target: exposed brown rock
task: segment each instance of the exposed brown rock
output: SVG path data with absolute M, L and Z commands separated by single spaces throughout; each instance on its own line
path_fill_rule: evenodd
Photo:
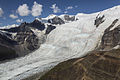
M 105 51 L 94 51 L 92 52 L 88 55 L 82 58 L 74 59 L 69 60 L 61 63 L 59 64 L 43 76 L 38 80 L 120 80 L 120 49 L 117 50 Z
M 113 48 L 118 45 L 120 45 L 120 25 L 116 26 L 115 25 L 118 21 L 118 19 L 117 19 L 115 20 L 114 20 L 112 24 L 106 29 L 102 38 L 102 39 L 100 47 L 102 50 L 109 50 Z M 113 27 L 117 27 L 112 30 L 109 30 Z

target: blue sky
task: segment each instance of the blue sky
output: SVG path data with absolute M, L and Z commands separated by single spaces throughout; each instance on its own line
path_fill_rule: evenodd
M 115 6 L 120 5 L 120 0 L 0 0 L 0 26 L 15 24 L 20 24 L 22 22 L 27 21 L 25 22 L 30 22 L 34 20 L 36 16 L 37 17 L 45 17 L 51 14 L 57 14 L 55 15 L 65 14 L 63 13 L 74 15 L 78 13 L 92 13 L 104 10 L 105 9 L 111 8 L 111 7 Z

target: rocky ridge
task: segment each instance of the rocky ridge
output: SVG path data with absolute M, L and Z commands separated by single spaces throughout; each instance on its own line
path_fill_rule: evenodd
M 45 19 L 47 20 L 47 24 L 46 22 L 45 24 L 43 19 L 38 19 L 38 18 L 33 21 L 34 22 L 28 23 L 25 22 L 18 26 L 6 28 L 1 28 L 0 31 L 0 45 L 3 49 L 0 50 L 0 59 L 1 61 L 4 60 L 23 56 L 36 50 L 40 47 L 40 44 L 43 44 L 45 41 L 47 36 L 50 32 L 56 28 L 55 24 L 56 25 L 60 25 L 65 23 L 60 17 L 56 16 L 54 17 L 49 19 Z M 70 18 L 68 14 L 68 16 L 65 15 L 65 19 L 69 21 L 72 20 L 72 21 L 76 20 L 74 18 Z M 12 54 L 11 52 L 12 50 Z
M 68 80 L 79 80 L 77 79 L 84 80 L 97 80 L 95 79 L 105 80 L 109 79 L 110 80 L 114 80 L 119 79 L 119 65 L 117 65 L 119 62 L 119 38 L 118 39 L 115 37 L 119 37 L 119 24 L 120 24 L 119 17 L 118 12 L 119 14 L 120 8 L 118 7 L 112 9 L 106 10 L 100 13 L 86 14 L 79 14 L 77 15 L 79 20 L 73 22 L 67 23 L 70 21 L 66 21 L 63 16 L 58 16 L 56 19 L 58 20 L 58 24 L 54 24 L 46 22 L 48 23 L 46 24 L 44 23 L 45 27 L 44 31 L 41 28 L 41 31 L 31 26 L 30 29 L 32 32 L 29 33 L 33 33 L 40 39 L 40 43 L 43 41 L 44 44 L 40 45 L 40 48 L 35 51 L 31 54 L 22 58 L 10 61 L 3 64 L 0 64 L 1 70 L 1 72 L 0 79 L 4 80 L 9 79 L 14 80 L 23 79 L 27 77 L 28 76 L 28 80 L 42 79 L 43 80 Z M 38 19 L 34 22 L 41 22 L 41 23 L 48 21 L 48 17 L 47 19 Z M 57 66 L 41 77 L 43 75 L 40 73 L 44 73 L 48 70 L 51 69 L 51 66 L 55 66 L 57 64 L 59 65 Z M 41 34 L 37 34 L 39 33 L 43 33 L 42 36 L 44 36 L 45 34 L 46 41 L 44 41 L 44 38 L 41 38 Z M 14 40 L 15 38 L 11 32 L 13 38 L 9 37 L 9 39 Z M 59 24 L 61 20 L 65 22 L 65 24 Z M 61 61 L 65 61 L 65 62 L 66 63 L 61 66 L 57 63 L 63 64 L 61 63 L 65 63 Z M 10 36 L 7 32 L 3 30 L 2 32 L 5 33 Z M 34 76 L 34 79 L 29 77 L 30 75 Z M 53 19 L 55 17 L 51 16 L 53 17 L 49 19 Z M 37 73 L 38 76 L 33 75 Z M 106 69 L 106 65 L 110 67 L 109 68 L 107 67 Z M 30 24 L 28 22 L 27 26 Z M 59 19 L 60 17 L 60 21 L 59 23 Z M 49 30 L 53 30 L 52 32 Z M 112 38 L 116 38 L 115 40 Z M 7 66 L 5 65 L 9 65 L 9 67 Z M 67 68 L 72 67 L 69 69 Z M 82 72 L 84 73 L 79 73 Z

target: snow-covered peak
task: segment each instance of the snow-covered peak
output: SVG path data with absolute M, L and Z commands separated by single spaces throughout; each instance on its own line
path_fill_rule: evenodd
M 52 14 L 50 15 L 46 18 L 50 19 L 55 17 L 57 15 Z
M 48 69 L 50 69 L 50 66 L 53 66 L 60 62 L 73 58 L 81 57 L 87 54 L 88 52 L 93 50 L 98 46 L 103 35 L 105 30 L 112 24 L 115 19 L 119 19 L 118 20 L 112 29 L 119 25 L 120 25 L 120 6 L 115 6 L 115 7 L 102 11 L 90 14 L 79 13 L 74 17 L 78 18 L 78 20 L 60 25 L 55 25 L 56 27 L 51 33 L 47 35 L 47 38 L 45 43 L 41 45 L 39 49 L 27 56 L 14 60 L 10 61 L 12 62 L 8 62 L 1 64 L 0 63 L 1 72 L 0 70 L 1 75 L 0 76 L 0 80 L 6 80 L 10 79 L 15 80 L 22 79 L 25 77 L 33 75 L 34 73 L 46 71 Z M 44 32 L 41 32 L 36 29 L 32 31 L 37 35 L 39 35 Z M 46 18 L 43 18 L 47 20 L 55 17 L 57 15 L 51 15 Z M 100 23 L 101 24 L 97 27 L 94 25 L 95 21 L 95 20 L 99 22 L 100 20 Z M 59 17 L 63 18 L 64 16 L 65 15 L 60 15 Z M 101 18 L 104 14 L 103 20 L 101 20 Z M 117 46 L 114 48 L 118 47 L 120 46 Z M 101 21 L 105 21 L 103 22 L 101 22 Z
M 76 16 L 83 16 L 88 14 L 82 13 L 77 13 Z
M 58 15 L 50 14 L 48 17 L 44 18 L 41 19 L 45 20 L 46 18 L 46 20 L 54 18 L 54 17 Z
M 70 19 L 76 15 L 74 15 L 63 14 L 61 15 L 57 16 L 63 20 L 63 21 L 68 22 L 72 20 Z
M 115 15 L 118 19 L 120 17 L 118 16 L 120 13 L 120 5 L 117 6 L 115 6 L 111 8 L 98 12 L 89 14 L 82 13 L 78 13 L 75 15 L 77 19 L 78 18 L 91 16 L 95 16 L 96 18 L 97 15 L 101 16 L 106 15 L 104 16 L 110 18 L 114 16 L 110 16 L 113 15 L 114 15 L 115 18 Z M 110 17 L 108 17 L 108 16 L 109 16 Z
M 110 10 L 114 10 L 119 9 L 120 11 L 120 5 L 116 6 L 115 6 L 106 10 L 106 11 Z
M 35 20 L 37 20 L 41 22 L 41 18 L 35 18 Z
M 11 24 L 13 25 L 9 25 L 1 27 L 0 28 L 1 29 L 7 29 L 19 26 L 16 24 Z

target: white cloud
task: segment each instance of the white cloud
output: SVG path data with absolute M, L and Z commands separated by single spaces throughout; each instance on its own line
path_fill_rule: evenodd
M 17 10 L 17 12 L 18 12 L 20 16 L 28 16 L 30 13 L 29 6 L 28 8 L 27 4 L 22 4 L 24 5 L 20 5 Z
M 13 14 L 10 14 L 9 17 L 13 19 L 19 18 L 18 17 L 18 16 Z
M 23 19 L 17 19 L 16 22 L 18 23 L 22 23 L 23 21 Z
M 72 6 L 68 6 L 66 9 L 66 10 L 73 9 L 73 7 Z
M 31 12 L 33 16 L 40 16 L 42 11 L 42 5 L 37 3 L 35 0 L 33 7 L 32 6 L 32 11 Z
M 51 8 L 50 6 L 51 10 L 52 8 L 54 13 L 58 13 L 62 11 L 58 8 L 59 7 L 55 5 L 57 4 L 53 4 Z
M 3 13 L 4 13 L 1 7 L 0 10 L 0 17 L 2 17 Z

